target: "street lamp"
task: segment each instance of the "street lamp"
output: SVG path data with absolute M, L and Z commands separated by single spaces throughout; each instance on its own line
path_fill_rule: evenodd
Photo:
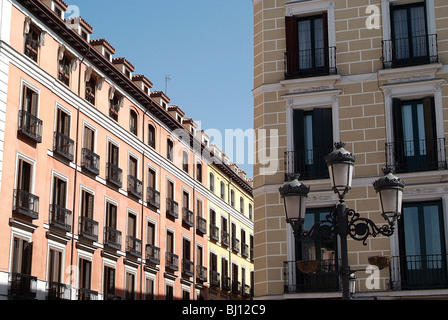
M 404 181 L 394 175 L 390 169 L 383 169 L 385 176 L 377 180 L 373 184 L 374 188 L 379 195 L 383 218 L 389 223 L 378 227 L 372 220 L 362 217 L 352 209 L 347 208 L 344 201 L 346 194 L 351 190 L 354 165 L 356 157 L 345 149 L 345 143 L 339 142 L 334 144 L 335 149 L 325 157 L 329 172 L 333 191 L 339 195 L 339 203 L 323 220 L 316 223 L 308 230 L 302 230 L 305 222 L 306 201 L 310 188 L 298 181 L 298 175 L 281 187 L 279 191 L 284 201 L 286 220 L 292 226 L 296 243 L 306 239 L 320 239 L 327 242 L 332 241 L 339 237 L 341 250 L 341 267 L 340 272 L 342 287 L 343 299 L 350 299 L 350 276 L 351 272 L 348 261 L 347 236 L 366 245 L 369 236 L 375 237 L 380 234 L 387 237 L 393 236 L 395 226 L 395 222 L 401 215 L 403 190 L 405 185 Z

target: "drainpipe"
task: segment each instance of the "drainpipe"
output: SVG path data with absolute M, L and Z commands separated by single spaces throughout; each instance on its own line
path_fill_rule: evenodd
M 74 162 L 75 166 L 74 173 L 74 178 L 73 201 L 72 225 L 73 230 L 75 225 L 75 212 L 76 196 L 77 170 L 78 164 L 77 166 L 78 158 L 78 147 L 79 131 L 80 107 L 77 108 L 76 135 L 74 145 L 75 154 L 74 155 Z M 78 96 L 81 97 L 81 68 L 86 56 L 90 53 L 91 47 L 89 46 L 87 51 L 79 63 L 78 80 Z M 71 266 L 70 271 L 71 274 L 73 269 L 72 267 L 73 265 L 74 256 L 73 258 L 74 250 L 74 230 L 72 232 L 71 250 L 70 265 Z M 73 280 L 70 275 L 70 300 L 72 300 L 72 284 Z

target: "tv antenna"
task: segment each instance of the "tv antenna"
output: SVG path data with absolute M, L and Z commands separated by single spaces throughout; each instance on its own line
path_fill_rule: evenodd
M 171 79 L 169 75 L 165 75 L 165 94 L 167 94 L 167 89 L 168 81 L 172 80 Z

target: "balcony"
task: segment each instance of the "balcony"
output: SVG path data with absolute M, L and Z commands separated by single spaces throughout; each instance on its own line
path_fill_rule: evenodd
M 230 235 L 227 231 L 223 230 L 221 232 L 221 242 L 223 245 L 228 247 L 230 244 Z
M 121 231 L 119 231 L 113 228 L 109 227 L 105 227 L 104 230 L 104 245 L 117 250 L 121 250 L 122 235 Z
M 78 291 L 78 300 L 98 300 L 98 293 L 99 292 L 84 288 L 79 288 Z
M 228 291 L 232 290 L 231 289 L 231 279 L 230 277 L 226 275 L 222 275 L 221 281 L 222 289 Z
M 71 230 L 71 218 L 72 212 L 69 210 L 60 206 L 55 204 L 51 204 L 50 207 L 50 214 L 49 225 L 55 227 L 70 233 Z
M 210 284 L 216 287 L 220 287 L 220 282 L 221 276 L 220 278 L 220 273 L 215 270 L 210 270 Z
M 147 244 L 146 247 L 146 259 L 147 263 L 148 261 L 154 264 L 159 265 L 160 263 L 160 248 L 155 246 L 151 244 Z
M 324 48 L 317 48 L 302 50 L 291 51 L 285 52 L 285 57 L 284 61 L 285 69 L 285 79 L 291 79 L 309 77 L 331 75 L 337 74 L 336 61 L 336 47 L 326 47 Z
M 447 261 L 448 256 L 440 254 L 433 254 L 431 255 L 419 255 L 397 256 L 393 257 L 389 268 L 390 270 L 390 282 L 392 290 L 413 290 L 436 289 L 444 289 L 448 288 Z
M 79 235 L 83 237 L 84 238 L 97 242 L 98 240 L 98 222 L 94 220 L 87 217 L 81 216 L 79 218 Z
M 142 252 L 142 241 L 139 239 L 133 236 L 129 235 L 127 235 L 126 240 L 126 253 L 136 257 L 140 257 Z
M 301 150 L 291 151 L 285 152 L 284 157 L 285 181 L 299 173 L 300 173 L 300 179 L 304 180 L 319 179 L 325 179 L 329 178 L 329 174 L 327 165 L 325 161 L 325 156 L 333 150 L 327 149 L 308 149 L 306 150 Z
M 28 137 L 38 143 L 42 143 L 42 131 L 43 121 L 39 119 L 34 115 L 24 110 L 19 110 L 18 132 Z
M 128 192 L 139 199 L 142 199 L 142 182 L 135 177 L 131 175 L 128 175 L 128 189 L 127 187 Z
M 198 216 L 197 219 L 197 226 L 196 230 L 200 233 L 204 235 L 207 233 L 206 225 L 207 223 L 206 219 L 202 217 Z
M 196 268 L 196 270 L 197 276 L 196 276 L 198 280 L 203 282 L 207 282 L 207 269 L 206 267 L 201 265 L 197 265 Z
M 74 157 L 74 141 L 72 140 L 67 136 L 62 133 L 58 132 L 54 132 L 54 143 L 53 152 L 63 157 L 71 162 L 73 161 Z
M 167 211 L 167 215 L 175 219 L 179 218 L 178 217 L 178 203 L 172 199 L 168 198 L 166 200 Z
M 211 239 L 216 240 L 214 241 L 219 241 L 219 227 L 218 227 L 215 225 L 211 224 L 210 227 L 210 235 Z
M 165 257 L 166 268 L 170 269 L 173 271 L 178 271 L 179 267 L 179 260 L 178 255 L 175 254 L 171 252 L 166 252 Z
M 337 261 L 333 259 L 329 260 L 321 260 L 320 266 L 314 274 L 305 274 L 298 270 L 296 265 L 296 261 L 290 261 L 284 262 L 283 272 L 284 280 L 284 293 L 293 293 L 316 292 L 330 292 L 339 291 L 339 274 Z
M 106 177 L 107 181 L 119 188 L 123 187 L 122 186 L 122 169 L 120 168 L 116 165 L 112 163 L 108 162 L 106 165 Z
M 236 252 L 240 252 L 240 240 L 238 239 L 234 236 L 232 238 L 232 250 Z
M 37 277 L 32 276 L 27 274 L 17 273 L 14 272 L 9 275 L 9 279 L 10 287 L 8 291 L 9 296 L 21 299 L 33 299 L 36 297 L 37 289 Z
M 426 64 L 437 63 L 439 62 L 437 38 L 437 34 L 433 34 L 429 35 L 413 36 L 382 41 L 383 53 L 382 59 L 384 69 L 404 67 Z
M 82 152 L 82 157 L 81 166 L 86 170 L 95 175 L 99 175 L 99 166 L 100 156 L 95 153 L 89 149 L 83 147 Z
M 233 280 L 232 283 L 232 293 L 239 295 L 241 294 L 241 282 L 236 280 Z
M 182 219 L 183 223 L 189 226 L 189 227 L 193 227 L 194 225 L 194 215 L 193 211 L 192 211 L 187 208 L 183 207 L 182 210 Z
M 386 166 L 395 170 L 396 173 L 418 172 L 436 170 L 447 170 L 447 164 L 446 157 L 445 138 L 439 139 L 428 139 L 424 140 L 402 141 L 386 143 Z
M 47 283 L 47 300 L 69 300 L 70 298 L 70 293 L 69 286 L 65 284 L 51 281 Z
M 152 206 L 156 208 L 156 209 L 160 209 L 160 192 L 151 187 L 147 187 L 147 203 Z
M 38 219 L 39 205 L 39 197 L 38 197 L 23 190 L 18 189 L 14 190 L 14 195 L 13 212 L 27 216 L 33 219 Z
M 182 264 L 182 273 L 184 276 L 191 277 L 194 275 L 194 265 L 193 261 L 192 261 L 188 259 L 183 259 Z

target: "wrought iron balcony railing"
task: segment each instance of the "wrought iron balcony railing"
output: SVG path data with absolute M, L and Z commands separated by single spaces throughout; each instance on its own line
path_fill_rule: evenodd
M 135 177 L 131 175 L 128 175 L 128 193 L 130 193 L 136 197 L 140 199 L 142 198 L 142 182 L 138 179 Z
M 232 280 L 232 292 L 239 295 L 241 294 L 241 282 L 236 280 Z
M 284 292 L 287 293 L 320 292 L 328 292 L 339 291 L 339 273 L 337 260 L 332 259 L 330 260 L 321 260 L 320 265 L 316 272 L 312 274 L 306 274 L 297 269 L 296 261 L 288 261 L 284 262 L 283 274 L 284 278 Z
M 329 75 L 333 75 L 337 74 L 336 59 L 336 47 L 325 47 L 323 48 L 316 48 L 303 50 L 289 51 L 285 52 L 284 67 L 285 65 L 285 79 L 290 79 L 306 77 Z
M 98 222 L 90 218 L 84 216 L 80 216 L 79 219 L 79 234 L 83 237 L 92 241 L 97 242 L 98 240 L 98 226 L 99 226 Z
M 92 174 L 97 175 L 99 174 L 99 166 L 100 156 L 95 153 L 89 149 L 87 148 L 83 148 L 82 151 L 82 157 L 81 166 L 85 169 L 92 173 Z
M 112 248 L 117 250 L 121 250 L 122 239 L 122 235 L 121 231 L 115 229 L 110 227 L 105 227 L 104 230 L 104 244 Z
M 216 240 L 214 241 L 219 241 L 219 236 L 220 238 L 219 231 L 219 227 L 218 227 L 215 225 L 211 224 L 210 227 L 210 235 L 211 239 Z
M 98 292 L 85 288 L 79 288 L 78 291 L 78 300 L 98 300 Z
M 383 63 L 383 68 L 387 69 L 392 68 L 405 67 L 423 64 L 438 63 L 439 61 L 437 38 L 437 34 L 429 34 L 431 35 L 412 36 L 397 38 L 390 40 L 382 40 L 383 51 L 383 55 L 381 59 Z
M 106 165 L 106 169 L 107 171 L 106 175 L 106 179 L 117 187 L 120 188 L 122 187 L 122 169 L 117 166 L 116 164 L 108 162 Z
M 139 257 L 141 256 L 142 250 L 142 241 L 139 239 L 133 236 L 129 235 L 127 235 L 126 240 L 126 252 L 134 256 Z
M 207 233 L 207 229 L 206 228 L 207 222 L 205 218 L 198 216 L 197 219 L 197 228 L 196 228 L 198 232 L 202 233 L 203 235 Z
M 407 141 L 401 141 L 386 143 L 386 167 L 394 169 L 396 173 L 401 173 L 425 171 L 438 170 L 443 170 L 447 169 L 445 138 L 438 139 L 415 140 Z
M 194 265 L 193 261 L 192 261 L 188 259 L 183 259 L 182 262 L 182 272 L 184 276 L 190 277 L 194 275 Z
M 432 254 L 428 255 L 418 255 L 396 256 L 392 257 L 391 263 L 389 267 L 390 275 L 390 284 L 392 290 L 413 290 L 436 289 L 444 289 L 448 288 L 447 260 L 448 256 L 445 254 Z
M 183 220 L 182 218 L 183 223 L 184 223 L 189 226 L 192 227 L 194 226 L 194 215 L 193 211 L 192 211 L 185 207 L 183 207 L 182 210 L 182 214 Z
M 146 247 L 146 259 L 147 263 L 148 261 L 152 263 L 157 265 L 160 264 L 160 248 L 156 246 L 151 244 L 147 244 Z
M 69 232 L 71 231 L 71 221 L 72 211 L 69 210 L 65 208 L 55 204 L 51 204 L 50 207 L 50 217 L 49 222 L 51 227 L 52 226 L 63 230 Z
M 284 157 L 285 181 L 299 173 L 300 173 L 300 179 L 304 180 L 317 179 L 325 179 L 329 178 L 329 174 L 327 165 L 325 161 L 325 156 L 332 151 L 330 147 L 329 149 L 317 149 L 301 150 L 291 151 L 285 152 Z
M 166 200 L 167 212 L 168 216 L 173 217 L 171 218 L 177 219 L 178 217 L 178 203 L 172 199 L 168 198 Z
M 9 295 L 14 297 L 26 299 L 35 299 L 37 292 L 37 277 L 32 276 L 27 274 L 13 272 L 9 274 L 9 280 L 10 286 L 8 292 Z
M 42 143 L 42 131 L 43 121 L 38 118 L 34 115 L 24 110 L 19 110 L 18 132 L 32 139 L 38 143 Z
M 70 293 L 69 286 L 65 284 L 57 282 L 51 281 L 47 283 L 47 300 L 69 300 L 70 298 Z
M 197 265 L 196 267 L 196 271 L 197 275 L 196 277 L 199 281 L 206 282 L 207 282 L 207 267 L 201 265 Z
M 70 161 L 73 161 L 74 157 L 74 141 L 72 140 L 67 136 L 59 132 L 54 132 L 54 143 L 53 152 L 56 153 Z
M 158 209 L 160 209 L 160 192 L 151 187 L 147 187 L 147 203 L 154 207 Z
M 16 189 L 14 192 L 14 198 L 13 211 L 17 213 L 22 214 L 29 217 L 33 219 L 38 219 L 39 215 L 39 197 L 36 196 L 24 190 Z
M 170 269 L 173 271 L 178 271 L 179 267 L 179 260 L 178 255 L 175 254 L 171 252 L 166 252 L 165 254 L 165 258 L 166 268 Z

